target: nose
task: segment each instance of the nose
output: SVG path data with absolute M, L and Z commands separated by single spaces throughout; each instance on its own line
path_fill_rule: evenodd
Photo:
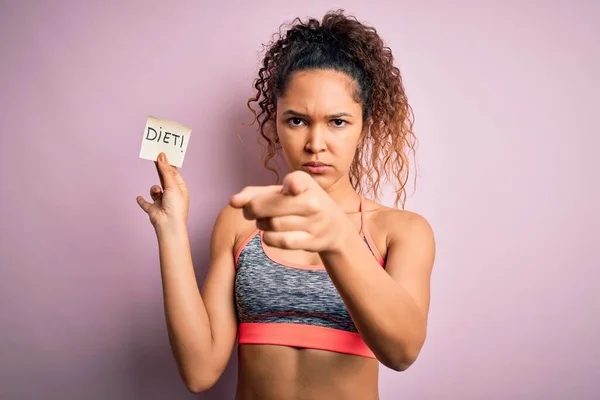
M 324 151 L 326 147 L 325 143 L 325 139 L 324 137 L 325 133 L 323 129 L 317 123 L 310 129 L 305 148 L 307 151 L 315 154 Z

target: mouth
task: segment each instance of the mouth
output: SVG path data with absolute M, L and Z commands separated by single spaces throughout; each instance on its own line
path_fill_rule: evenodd
M 302 169 L 306 171 L 311 174 L 323 174 L 327 172 L 327 171 L 331 166 L 327 164 L 320 162 L 311 162 L 313 161 L 303 164 Z
M 315 162 L 311 161 L 312 162 L 308 162 L 302 165 L 305 165 L 303 166 L 317 167 L 330 166 L 327 164 L 319 162 Z

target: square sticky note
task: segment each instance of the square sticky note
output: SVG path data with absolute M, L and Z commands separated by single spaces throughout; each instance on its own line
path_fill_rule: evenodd
M 182 167 L 190 137 L 191 129 L 186 126 L 173 121 L 149 116 L 147 120 L 142 140 L 141 148 L 139 157 L 147 160 L 156 161 L 161 151 L 166 154 L 170 164 L 177 167 Z

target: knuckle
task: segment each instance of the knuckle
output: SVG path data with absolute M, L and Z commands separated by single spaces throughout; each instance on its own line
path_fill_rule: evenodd
M 264 243 L 265 243 L 270 246 L 274 246 L 277 244 L 273 243 L 273 241 L 270 232 L 266 231 L 263 235 L 263 239 Z
M 305 202 L 306 200 L 306 206 L 309 212 L 312 213 L 317 213 L 322 210 L 321 209 L 321 205 L 317 197 L 315 196 L 307 196 Z
M 286 249 L 290 249 L 293 245 L 292 240 L 289 236 L 282 236 L 280 240 L 280 246 Z

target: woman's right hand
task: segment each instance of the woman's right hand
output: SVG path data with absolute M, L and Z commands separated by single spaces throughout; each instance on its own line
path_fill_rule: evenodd
M 177 167 L 170 165 L 165 154 L 160 152 L 158 159 L 155 163 L 160 180 L 161 186 L 153 185 L 150 189 L 150 196 L 153 201 L 152 203 L 145 200 L 142 196 L 138 196 L 136 200 L 139 205 L 148 215 L 153 226 L 156 228 L 174 223 L 186 223 L 189 209 L 189 193 L 185 183 Z

